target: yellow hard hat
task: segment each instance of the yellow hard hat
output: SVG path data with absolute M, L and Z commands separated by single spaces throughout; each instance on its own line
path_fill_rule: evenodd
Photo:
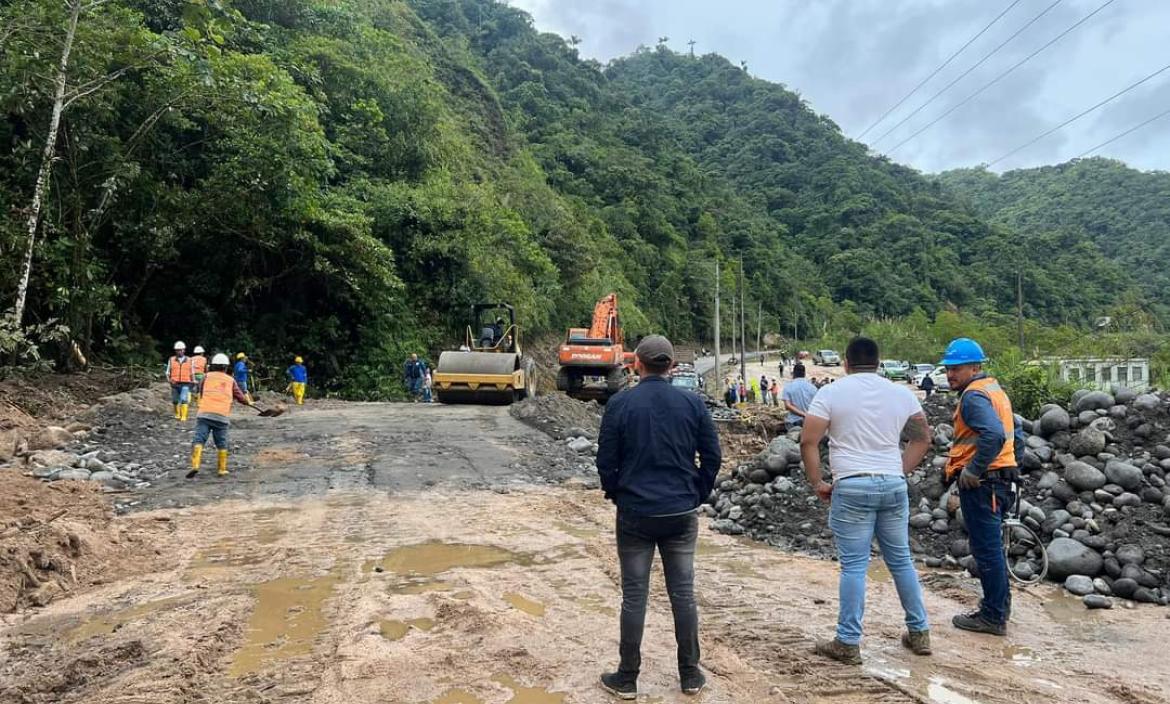
M 244 359 L 246 358 L 246 354 L 244 352 L 240 352 L 236 355 L 236 359 Z
M 303 362 L 303 358 L 299 356 L 297 356 L 294 361 L 298 364 L 302 364 Z

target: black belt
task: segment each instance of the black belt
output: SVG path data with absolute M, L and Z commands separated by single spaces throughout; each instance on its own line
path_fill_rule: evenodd
M 881 473 L 871 472 L 865 473 L 857 473 L 834 480 L 836 482 L 856 478 L 894 477 L 905 478 L 904 474 Z

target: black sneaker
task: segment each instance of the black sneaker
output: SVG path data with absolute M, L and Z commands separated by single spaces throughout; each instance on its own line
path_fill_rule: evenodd
M 1006 624 L 998 624 L 990 621 L 978 611 L 973 611 L 969 613 L 955 615 L 952 620 L 952 624 L 957 628 L 963 630 L 1000 636 L 1006 636 Z
M 627 675 L 616 672 L 602 674 L 600 680 L 602 688 L 611 694 L 622 700 L 633 700 L 637 698 L 637 688 L 636 679 L 632 679 Z
M 697 668 L 694 672 L 680 675 L 680 684 L 683 693 L 689 695 L 696 695 L 704 689 L 707 683 L 705 676 Z

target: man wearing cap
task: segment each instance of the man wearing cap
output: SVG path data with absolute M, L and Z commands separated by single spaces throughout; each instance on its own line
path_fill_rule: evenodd
M 968 338 L 957 338 L 949 344 L 940 363 L 945 366 L 949 387 L 961 395 L 953 419 L 954 433 L 945 473 L 947 481 L 958 481 L 960 505 L 969 538 L 971 553 L 978 567 L 983 597 L 977 610 L 952 617 L 952 624 L 959 629 L 1005 636 L 1011 603 L 1009 580 L 1002 542 L 1002 522 L 1004 514 L 1014 500 L 1013 483 L 1018 480 L 1018 469 L 1025 447 L 1022 429 L 1015 421 L 1010 400 L 996 380 L 988 376 L 981 368 L 987 357 L 978 343 Z
M 698 525 L 697 508 L 709 496 L 721 463 L 721 450 L 712 419 L 700 397 L 673 387 L 667 377 L 674 361 L 674 348 L 667 338 L 655 335 L 642 339 L 635 353 L 635 369 L 641 380 L 637 386 L 619 393 L 608 401 L 600 429 L 596 462 L 604 495 L 617 505 L 616 540 L 620 563 L 623 595 L 620 624 L 620 663 L 616 672 L 601 675 L 602 687 L 621 699 L 635 699 L 651 566 L 656 546 L 661 558 L 674 619 L 680 684 L 684 693 L 697 694 L 707 683 L 699 667 L 698 616 L 693 587 L 695 549 Z

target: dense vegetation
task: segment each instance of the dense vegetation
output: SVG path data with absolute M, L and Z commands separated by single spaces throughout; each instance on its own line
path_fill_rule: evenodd
M 691 59 L 660 45 L 604 67 L 579 58 L 572 41 L 535 31 L 527 14 L 489 0 L 0 0 L 0 293 L 8 303 L 21 287 L 28 217 L 50 123 L 58 68 L 72 9 L 78 9 L 78 29 L 65 75 L 64 106 L 33 255 L 27 309 L 0 325 L 0 350 L 6 363 L 42 351 L 64 362 L 75 348 L 91 358 L 154 359 L 177 337 L 215 349 L 248 349 L 278 368 L 292 352 L 306 353 L 319 379 L 353 396 L 391 393 L 399 362 L 410 349 L 439 350 L 460 334 L 467 305 L 478 300 L 511 300 L 530 334 L 553 332 L 586 319 L 595 298 L 612 289 L 622 294 L 627 325 L 696 340 L 709 335 L 716 260 L 729 290 L 742 258 L 749 310 L 763 310 L 767 326 L 807 337 L 857 327 L 863 319 L 956 311 L 976 317 L 1013 308 L 1017 271 L 1024 270 L 1025 314 L 1043 321 L 1082 324 L 1122 301 L 1137 305 L 1161 290 L 1136 288 L 1129 273 L 1100 254 L 1128 255 L 1080 228 L 1019 232 L 1011 219 L 990 225 L 939 183 L 867 153 L 788 89 L 756 79 L 716 55 Z
M 1029 236 L 1082 238 L 1091 241 L 1107 256 L 1122 265 L 1127 279 L 1139 283 L 1146 301 L 1154 304 L 1152 310 L 1122 297 L 1121 307 L 1101 313 L 1118 318 L 1148 317 L 1127 322 L 1153 324 L 1156 319 L 1166 321 L 1170 287 L 1170 172 L 1139 172 L 1115 160 L 1092 158 L 1051 166 L 1007 172 L 999 176 L 982 169 L 955 170 L 941 174 L 938 180 L 969 202 L 980 216 Z

